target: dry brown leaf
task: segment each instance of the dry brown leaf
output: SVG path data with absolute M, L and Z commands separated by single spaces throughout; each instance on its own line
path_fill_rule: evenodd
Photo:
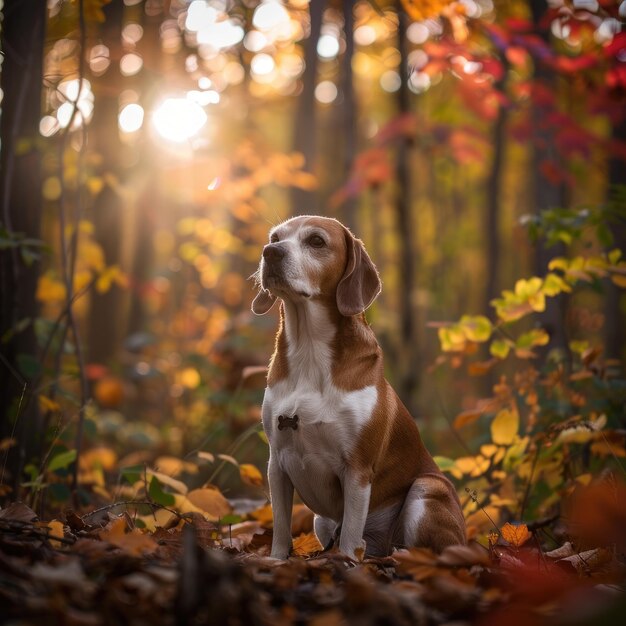
M 438 558 L 437 563 L 450 566 L 468 567 L 474 565 L 489 565 L 490 561 L 488 551 L 477 543 L 471 543 L 468 545 L 456 545 L 446 547 Z
M 511 545 L 517 548 L 521 547 L 525 542 L 529 540 L 532 536 L 525 524 L 514 525 L 507 523 L 500 529 L 503 539 Z
M 565 562 L 571 564 L 574 569 L 581 575 L 588 575 L 594 572 L 601 566 L 611 561 L 613 557 L 609 550 L 601 548 L 596 548 L 559 559 L 558 563 Z
M 568 557 L 574 555 L 575 551 L 570 541 L 568 541 L 558 548 L 551 551 L 545 553 L 546 557 L 554 559 L 560 559 Z
M 8 520 L 26 523 L 30 523 L 37 520 L 37 515 L 31 508 L 20 502 L 15 502 L 10 504 L 7 508 L 0 510 L 0 519 Z
M 453 425 L 455 429 L 459 429 L 469 424 L 473 423 L 480 418 L 483 412 L 480 410 L 468 410 L 458 414 L 454 421 Z

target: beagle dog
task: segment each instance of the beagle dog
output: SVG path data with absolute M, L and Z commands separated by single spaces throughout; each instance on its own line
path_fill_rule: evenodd
M 422 442 L 415 422 L 384 377 L 382 352 L 363 313 L 382 290 L 379 276 L 361 241 L 336 219 L 299 215 L 271 229 L 269 243 L 264 247 L 257 276 L 260 289 L 252 304 L 252 312 L 262 316 L 280 299 L 280 323 L 270 364 L 262 409 L 262 422 L 270 444 L 268 475 L 274 523 L 271 557 L 286 559 L 292 547 L 291 520 L 294 489 L 315 514 L 314 531 L 325 548 L 338 541 L 339 550 L 352 558 L 389 555 L 394 547 L 426 546 L 438 552 L 448 545 L 466 543 L 465 523 L 455 489 L 438 468 Z

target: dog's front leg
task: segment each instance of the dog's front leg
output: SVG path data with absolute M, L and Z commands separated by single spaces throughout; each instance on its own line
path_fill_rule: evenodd
M 279 466 L 278 462 L 270 456 L 268 471 L 268 477 L 273 518 L 273 535 L 271 557 L 279 559 L 287 559 L 292 546 L 291 525 L 294 487 L 289 477 Z
M 352 558 L 357 559 L 356 550 L 360 548 L 364 550 L 365 546 L 363 535 L 369 507 L 371 488 L 371 483 L 359 472 L 350 469 L 345 472 L 343 483 L 344 509 L 343 519 L 340 534 L 339 547 L 342 552 Z

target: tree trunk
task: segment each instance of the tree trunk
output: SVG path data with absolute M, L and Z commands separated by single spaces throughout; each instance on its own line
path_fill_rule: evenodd
M 411 214 L 410 155 L 411 140 L 407 136 L 399 140 L 396 157 L 396 180 L 397 184 L 395 210 L 400 246 L 400 258 L 399 269 L 401 290 L 400 296 L 400 322 L 401 354 L 402 358 L 400 392 L 404 402 L 411 408 L 413 393 L 417 387 L 419 379 L 419 348 L 417 344 L 416 321 L 416 312 L 413 306 L 413 294 L 415 285 L 414 268 L 416 254 L 415 243 L 416 234 Z M 400 71 L 402 79 L 400 88 L 397 93 L 398 116 L 406 115 L 410 110 L 410 96 L 407 83 L 409 75 L 407 41 L 406 36 L 407 18 L 402 6 L 398 2 L 398 44 L 401 56 Z
M 357 124 L 357 111 L 353 83 L 353 77 L 352 62 L 354 51 L 354 0 L 344 0 L 343 4 L 344 22 L 344 31 L 346 46 L 342 59 L 341 82 L 341 94 L 343 98 L 341 105 L 342 115 L 343 159 L 343 184 L 350 178 L 356 150 Z M 342 218 L 345 224 L 357 232 L 356 213 L 357 203 L 355 198 L 350 196 L 343 205 Z
M 87 341 L 89 362 L 106 363 L 115 355 L 120 343 L 124 327 L 121 320 L 123 299 L 120 289 L 117 285 L 113 285 L 106 293 L 101 294 L 94 289 L 91 294 Z M 117 68 L 111 68 L 104 76 L 94 81 L 97 103 L 91 125 L 94 144 L 108 168 L 118 163 L 121 150 L 118 131 L 118 102 L 117 93 L 122 90 L 121 83 L 116 90 L 111 83 L 118 80 Z M 102 247 L 107 265 L 121 264 L 122 227 L 123 219 L 123 203 L 118 194 L 106 184 L 95 201 L 93 220 L 96 239 Z M 107 19 L 103 26 L 103 43 L 109 47 L 112 60 L 121 58 L 120 37 L 124 5 L 122 0 L 115 0 L 103 8 Z M 116 176 L 120 176 L 120 171 L 113 171 Z
M 506 106 L 500 104 L 492 135 L 493 153 L 491 166 L 487 186 L 486 241 L 486 280 L 483 312 L 487 313 L 490 309 L 490 301 L 499 294 L 498 275 L 500 264 L 500 237 L 499 233 L 501 206 L 502 173 L 504 164 L 506 141 L 506 128 L 509 114 Z M 507 71 L 505 58 L 500 57 L 504 67 L 503 77 L 495 86 L 500 92 L 505 92 Z
M 9 235 L 20 234 L 28 238 L 38 239 L 40 235 L 41 207 L 40 155 L 35 146 L 41 113 L 41 93 L 43 50 L 46 15 L 46 0 L 23 0 L 6 4 L 3 11 L 2 36 L 3 59 L 1 82 L 3 94 L 1 122 L 1 161 L 0 182 L 2 210 L 0 221 Z M 35 373 L 23 367 L 25 357 L 30 357 L 32 363 L 36 364 L 37 347 L 33 323 L 38 314 L 38 306 L 35 297 L 39 268 L 39 262 L 25 263 L 18 248 L 0 251 L 0 382 L 0 437 L 14 435 L 20 444 L 10 454 L 5 481 L 11 474 L 15 489 L 19 484 L 22 462 L 34 448 L 37 431 L 37 402 L 27 402 L 33 392 L 29 384 Z M 20 332 L 13 333 L 17 323 L 23 320 L 31 320 Z M 17 150 L 18 143 L 29 143 L 26 150 Z
M 531 178 L 534 202 L 534 210 L 538 214 L 548 209 L 564 205 L 563 188 L 544 176 L 540 165 L 545 161 L 553 161 L 559 158 L 555 151 L 555 143 L 551 135 L 552 129 L 546 128 L 542 121 L 546 116 L 539 106 L 532 104 L 531 123 L 535 132 Z M 566 299 L 564 295 L 555 297 L 546 299 L 546 310 L 540 316 L 541 324 L 549 334 L 550 341 L 543 351 L 544 355 L 555 348 L 568 352 L 567 339 L 565 328 L 565 313 Z M 564 255 L 564 247 L 560 245 L 547 248 L 541 240 L 536 243 L 534 274 L 541 276 L 545 275 L 551 258 Z M 529 0 L 534 24 L 536 31 L 545 41 L 549 41 L 549 32 L 540 26 L 541 20 L 547 8 L 546 0 Z M 541 60 L 535 59 L 535 81 L 547 84 L 552 92 L 556 92 L 556 82 L 554 73 L 542 64 Z
M 605 342 L 607 358 L 626 358 L 625 352 L 626 344 L 626 307 L 624 290 L 609 282 L 608 282 L 605 310 Z M 612 192 L 610 188 L 614 185 L 626 185 L 626 165 L 622 159 L 615 156 L 609 160 L 609 170 L 607 196 L 609 200 Z M 626 255 L 626 225 L 623 221 L 611 225 L 614 241 L 613 248 L 618 248 Z M 618 122 L 614 122 L 612 129 L 612 137 L 615 141 L 626 142 L 626 115 Z
M 316 137 L 315 100 L 314 96 L 317 74 L 317 66 L 318 62 L 317 45 L 320 35 L 325 4 L 325 0 L 312 0 L 309 5 L 310 15 L 310 33 L 305 45 L 305 51 L 304 55 L 305 69 L 303 77 L 303 88 L 298 100 L 293 137 L 293 150 L 302 153 L 305 159 L 304 170 L 308 172 L 315 172 Z M 294 188 L 291 195 L 292 202 L 291 213 L 295 215 L 316 213 L 316 193 L 305 190 Z

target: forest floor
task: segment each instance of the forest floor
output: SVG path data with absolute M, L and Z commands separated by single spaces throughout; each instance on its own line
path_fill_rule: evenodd
M 294 556 L 283 562 L 267 557 L 272 535 L 266 515 L 248 516 L 247 521 L 232 525 L 218 525 L 195 513 L 181 516 L 173 512 L 169 520 L 153 531 L 137 528 L 130 513 L 108 507 L 81 516 L 68 510 L 62 520 L 40 521 L 32 509 L 16 502 L 0 512 L 0 623 L 93 626 L 105 624 L 136 625 L 285 625 L 338 626 L 344 624 L 374 625 L 469 624 L 519 626 L 550 624 L 577 625 L 622 625 L 626 614 L 625 574 L 624 559 L 616 545 L 577 552 L 568 541 L 553 551 L 542 551 L 536 527 L 511 527 L 486 548 L 477 543 L 451 547 L 438 556 L 425 549 L 400 550 L 387 557 L 356 562 L 335 551 L 322 552 L 310 528 L 310 513 L 302 507 L 295 519 Z

